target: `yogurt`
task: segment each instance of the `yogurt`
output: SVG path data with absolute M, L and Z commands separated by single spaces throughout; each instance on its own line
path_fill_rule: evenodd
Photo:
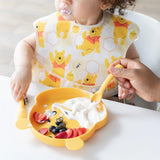
M 52 105 L 52 109 L 54 110 L 56 108 L 60 109 L 67 118 L 70 119 L 77 120 L 82 128 L 83 127 L 84 127 L 88 129 L 92 128 L 94 125 L 95 124 L 103 119 L 106 115 L 106 110 L 100 111 L 97 110 L 97 107 L 99 102 L 91 102 L 91 100 L 86 98 L 80 97 L 78 98 L 76 98 L 70 99 L 64 102 L 63 104 L 55 103 Z

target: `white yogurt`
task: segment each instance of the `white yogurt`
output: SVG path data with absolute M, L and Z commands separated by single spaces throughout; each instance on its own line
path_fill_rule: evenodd
M 91 102 L 91 100 L 86 98 L 83 98 L 79 97 L 81 98 L 76 98 L 70 99 L 64 102 L 63 104 L 55 103 L 52 105 L 52 109 L 57 108 L 61 110 L 65 115 L 68 119 L 73 119 L 78 121 L 81 127 L 86 127 L 84 128 L 90 129 L 96 123 L 102 120 L 106 115 L 106 110 L 100 111 L 98 111 L 96 107 L 97 107 L 99 102 Z M 69 109 L 71 110 L 69 110 L 65 109 L 60 106 L 63 106 Z

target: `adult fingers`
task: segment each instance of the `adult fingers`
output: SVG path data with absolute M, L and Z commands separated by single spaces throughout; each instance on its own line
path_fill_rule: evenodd
M 125 99 L 129 101 L 133 100 L 135 96 L 135 93 L 131 93 L 133 94 L 128 94 Z

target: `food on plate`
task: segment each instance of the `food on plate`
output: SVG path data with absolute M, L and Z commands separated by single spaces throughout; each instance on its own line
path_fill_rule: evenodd
M 41 134 L 46 135 L 48 132 L 48 128 L 41 128 L 39 131 Z
M 82 128 L 78 127 L 78 128 L 71 129 L 71 128 L 65 131 L 61 132 L 57 134 L 56 134 L 55 138 L 63 139 L 66 138 L 72 138 L 83 135 L 83 134 L 87 132 L 87 129 L 86 128 Z
M 57 108 L 61 110 L 65 116 L 69 119 L 73 119 L 78 121 L 81 127 L 88 128 L 86 129 L 91 129 L 94 125 L 95 124 L 103 119 L 106 115 L 106 111 L 102 109 L 104 108 L 100 106 L 99 107 L 99 102 L 91 102 L 91 100 L 83 97 L 78 97 L 80 98 L 76 98 L 70 99 L 66 101 L 62 104 L 58 103 L 54 103 L 52 106 L 52 108 L 54 111 L 56 107 Z
M 41 113 L 35 112 L 34 111 L 33 117 L 35 122 L 40 123 L 40 124 L 44 123 L 48 120 L 47 115 Z
M 102 106 L 100 106 L 98 102 L 91 102 L 91 100 L 86 98 L 81 97 L 77 98 L 69 99 L 62 104 L 58 103 L 53 103 L 52 106 L 52 110 L 47 109 L 42 113 L 35 112 L 33 113 L 33 117 L 34 121 L 40 125 L 42 125 L 40 130 L 39 128 L 40 133 L 44 135 L 49 135 L 47 136 L 52 137 L 51 133 L 52 135 L 53 133 L 55 138 L 63 139 L 67 139 L 76 137 L 80 136 L 84 134 L 89 130 L 97 123 L 103 119 L 106 115 L 106 111 L 104 110 Z M 76 120 L 79 124 L 80 127 L 74 128 L 73 126 L 68 128 L 67 126 L 69 125 L 66 125 L 72 121 L 70 120 Z M 57 112 L 62 115 L 58 117 L 58 116 Z M 67 121 L 63 119 L 66 117 Z M 57 110 L 58 108 L 61 112 L 58 111 Z

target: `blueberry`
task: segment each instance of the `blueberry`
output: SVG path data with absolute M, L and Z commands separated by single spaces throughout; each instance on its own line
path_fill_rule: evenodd
M 59 129 L 59 133 L 67 130 L 67 128 L 63 127 L 64 128 Z
M 55 124 L 59 126 L 60 123 L 61 125 L 61 122 L 55 122 Z
M 56 121 L 57 122 L 63 122 L 63 117 L 59 117 L 61 118 L 57 118 Z
M 57 127 L 53 126 L 50 126 L 49 131 L 51 131 L 55 128 Z
M 46 120 L 49 122 L 51 122 L 51 120 L 49 119 Z
M 65 123 L 61 123 L 57 126 L 61 127 L 59 128 L 66 127 L 66 124 Z
M 59 133 L 59 129 L 56 127 L 57 128 L 53 128 L 52 133 L 54 134 Z

